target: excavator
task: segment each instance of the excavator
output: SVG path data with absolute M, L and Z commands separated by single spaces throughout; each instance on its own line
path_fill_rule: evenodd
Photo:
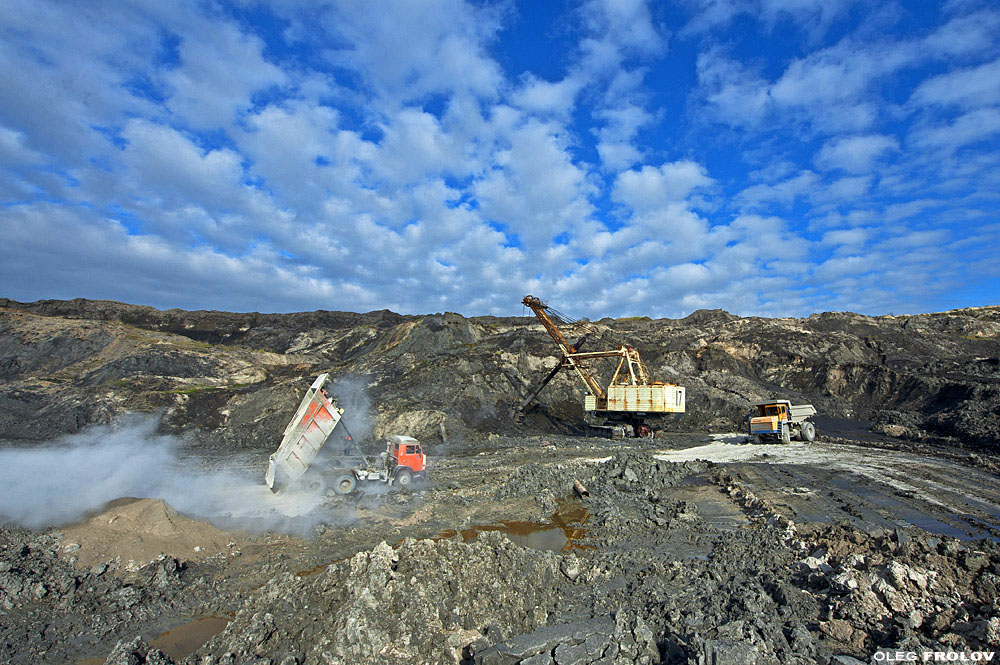
M 556 322 L 571 326 L 580 323 L 554 310 L 535 296 L 527 295 L 521 302 L 529 308 L 552 338 L 562 355 L 560 362 L 534 385 L 517 407 L 516 420 L 523 421 L 525 412 L 537 396 L 560 370 L 566 368 L 573 370 L 583 383 L 587 391 L 584 401 L 584 412 L 604 420 L 602 427 L 610 427 L 613 438 L 652 436 L 652 429 L 646 418 L 685 411 L 685 389 L 675 384 L 651 380 L 638 351 L 634 347 L 619 345 L 615 350 L 599 351 L 580 351 L 594 330 L 592 326 L 572 345 Z M 591 365 L 594 360 L 617 359 L 618 364 L 606 388 L 596 379 Z

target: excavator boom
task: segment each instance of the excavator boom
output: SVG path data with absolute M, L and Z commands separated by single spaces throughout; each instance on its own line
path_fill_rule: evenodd
M 607 399 L 606 392 L 585 366 L 576 360 L 578 349 L 570 345 L 566 338 L 555 324 L 549 314 L 551 309 L 535 296 L 527 295 L 521 303 L 530 308 L 563 353 L 563 362 L 573 368 L 595 398 L 602 401 Z M 536 395 L 544 387 L 544 383 L 535 393 Z M 543 382 L 547 383 L 551 376 Z

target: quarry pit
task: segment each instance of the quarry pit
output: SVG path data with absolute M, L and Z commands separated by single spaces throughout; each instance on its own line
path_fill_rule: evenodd
M 643 353 L 659 374 L 684 373 L 690 411 L 647 438 L 613 441 L 580 429 L 573 382 L 556 380 L 523 425 L 511 424 L 503 408 L 547 361 L 543 334 L 523 320 L 315 313 L 272 320 L 263 315 L 163 312 L 110 303 L 5 303 L 0 308 L 0 339 L 6 360 L 0 375 L 0 458 L 5 488 L 0 510 L 0 661 L 15 663 L 359 664 L 396 663 L 556 664 L 597 663 L 872 663 L 894 654 L 955 654 L 982 661 L 1000 644 L 1000 458 L 997 453 L 997 308 L 915 317 L 820 316 L 806 320 L 749 320 L 709 311 L 679 321 L 604 323 L 606 333 L 657 338 Z M 374 440 L 397 431 L 419 437 L 428 456 L 428 479 L 404 488 L 371 487 L 352 494 L 269 492 L 263 470 L 302 389 L 320 369 L 349 380 Z M 817 404 L 819 437 L 814 443 L 751 444 L 738 426 L 748 403 L 778 392 Z

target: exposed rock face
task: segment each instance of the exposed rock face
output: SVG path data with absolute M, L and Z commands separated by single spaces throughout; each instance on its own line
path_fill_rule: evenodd
M 123 411 L 162 411 L 165 430 L 194 430 L 204 442 L 231 447 L 270 448 L 290 416 L 304 387 L 321 371 L 363 377 L 376 412 L 372 414 L 376 435 L 402 427 L 417 437 L 458 445 L 483 432 L 512 432 L 511 409 L 529 386 L 557 361 L 554 345 L 533 318 L 464 317 L 453 313 L 407 317 L 384 311 L 364 314 L 325 312 L 286 314 L 166 311 L 105 301 L 42 301 L 26 304 L 0 298 L 0 438 L 39 440 L 108 420 Z M 1000 306 L 922 315 L 870 317 L 849 313 L 824 313 L 804 319 L 741 318 L 719 311 L 699 311 L 681 320 L 601 319 L 587 344 L 590 350 L 629 344 L 639 348 L 654 379 L 679 382 L 688 388 L 688 413 L 663 423 L 664 429 L 740 429 L 750 402 L 775 395 L 814 403 L 823 416 L 869 420 L 884 435 L 903 438 L 950 437 L 973 445 L 995 446 L 1000 434 Z M 525 432 L 581 431 L 583 387 L 566 372 L 551 382 L 528 417 Z

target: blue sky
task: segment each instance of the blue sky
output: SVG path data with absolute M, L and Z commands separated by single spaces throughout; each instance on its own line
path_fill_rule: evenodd
M 988 2 L 906 3 L 840 0 L 505 2 L 446 0 L 101 3 L 0 0 L 0 295 L 20 299 L 88 297 L 167 307 L 270 311 L 391 309 L 403 313 L 521 314 L 520 298 L 529 292 L 576 316 L 683 316 L 699 308 L 723 308 L 742 315 L 787 316 L 834 310 L 900 314 L 997 303 L 1000 286 L 1000 11 Z

